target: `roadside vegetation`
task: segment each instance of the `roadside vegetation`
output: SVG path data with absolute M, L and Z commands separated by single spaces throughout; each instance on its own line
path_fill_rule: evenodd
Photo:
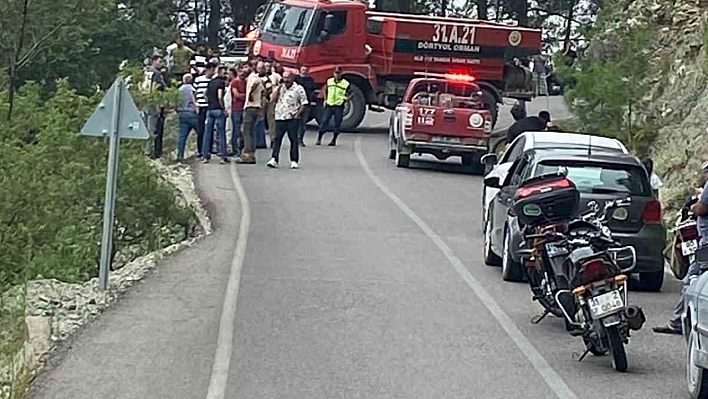
M 0 13 L 0 112 L 0 237 L 0 372 L 6 367 L 21 348 L 27 334 L 24 322 L 25 284 L 34 279 L 55 279 L 70 283 L 83 282 L 97 276 L 100 252 L 108 140 L 79 135 L 81 128 L 119 72 L 119 65 L 126 59 L 139 66 L 123 70 L 134 82 L 142 78 L 140 63 L 156 48 L 164 48 L 178 34 L 174 20 L 177 4 L 169 0 L 71 0 L 67 2 L 8 0 Z M 128 260 L 194 236 L 197 224 L 193 212 L 179 203 L 173 188 L 164 180 L 155 166 L 143 153 L 143 141 L 122 140 L 113 252 Z M 160 96 L 148 97 L 135 93 L 139 105 L 154 104 L 170 105 L 169 92 Z M 20 397 L 25 377 L 11 382 L 11 397 Z M 166 128 L 165 153 L 175 147 L 169 124 Z M 4 374 L 0 387 L 8 392 Z

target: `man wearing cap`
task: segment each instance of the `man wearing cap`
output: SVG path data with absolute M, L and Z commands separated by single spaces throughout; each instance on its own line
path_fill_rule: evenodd
M 673 314 L 667 323 L 661 326 L 654 327 L 653 331 L 657 333 L 682 335 L 682 330 L 681 317 L 684 310 L 684 296 L 686 291 L 690 285 L 692 279 L 702 274 L 703 270 L 708 269 L 708 265 L 694 261 L 689 267 L 686 275 L 683 280 L 682 288 L 679 301 L 676 306 Z M 708 244 L 708 161 L 702 164 L 702 178 L 705 182 L 699 196 L 699 200 L 691 206 L 691 210 L 697 217 L 697 226 L 700 239 L 699 250 Z
M 325 107 L 320 125 L 318 137 L 316 145 L 321 145 L 322 138 L 327 131 L 330 120 L 334 119 L 333 133 L 334 135 L 332 141 L 327 145 L 332 146 L 336 146 L 336 142 L 340 132 L 340 127 L 342 122 L 344 105 L 349 98 L 349 89 L 350 83 L 346 80 L 342 78 L 342 69 L 338 65 L 334 70 L 334 76 L 328 79 L 325 88 L 324 96 L 325 100 Z

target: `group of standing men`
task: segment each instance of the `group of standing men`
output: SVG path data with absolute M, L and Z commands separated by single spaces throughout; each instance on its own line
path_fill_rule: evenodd
M 214 138 L 218 143 L 221 163 L 228 163 L 231 156 L 240 164 L 256 164 L 255 152 L 256 148 L 265 148 L 265 131 L 269 133 L 272 155 L 266 166 L 277 167 L 283 139 L 287 135 L 291 144 L 290 153 L 291 169 L 299 168 L 299 146 L 305 146 L 304 139 L 306 124 L 317 101 L 316 94 L 317 86 L 306 66 L 301 67 L 298 75 L 285 71 L 272 61 L 254 59 L 228 71 L 210 61 L 205 65 L 203 74 L 194 79 L 191 73 L 183 75 L 178 111 L 180 126 L 177 161 L 183 162 L 188 135 L 193 130 L 197 132 L 198 156 L 206 163 L 210 162 Z M 334 76 L 328 80 L 324 91 L 325 105 L 316 146 L 320 144 L 331 119 L 334 119 L 334 136 L 329 145 L 335 147 L 341 124 L 344 104 L 347 99 L 349 83 L 341 77 L 341 68 L 336 68 Z M 226 121 L 230 115 L 232 126 L 231 151 L 227 150 Z M 230 107 L 226 102 L 227 93 L 231 99 Z

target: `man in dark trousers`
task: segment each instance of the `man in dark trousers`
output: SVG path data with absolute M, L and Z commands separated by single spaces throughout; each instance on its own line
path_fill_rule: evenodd
M 309 67 L 303 65 L 300 69 L 299 74 L 295 79 L 295 82 L 301 86 L 305 90 L 308 100 L 308 104 L 305 106 L 300 119 L 300 126 L 298 135 L 301 147 L 305 147 L 304 137 L 305 135 L 307 122 L 309 121 L 314 106 L 316 106 L 316 100 L 315 96 L 316 84 L 313 78 L 309 74 Z
M 198 127 L 197 131 L 198 145 L 198 158 L 204 157 L 205 153 L 210 151 L 210 149 L 204 149 L 202 146 L 204 142 L 204 133 L 207 116 L 208 102 L 206 96 L 206 92 L 210 81 L 215 74 L 217 66 L 211 63 L 207 63 L 204 70 L 204 74 L 196 78 L 194 82 L 196 103 L 198 108 Z
M 282 83 L 274 88 L 272 100 L 275 105 L 274 110 L 275 128 L 276 134 L 273 145 L 272 154 L 272 158 L 268 161 L 267 166 L 271 168 L 278 168 L 279 154 L 284 136 L 287 134 L 290 142 L 290 165 L 291 169 L 299 169 L 299 151 L 298 146 L 299 140 L 298 135 L 300 128 L 300 119 L 304 108 L 308 103 L 306 92 L 301 86 L 294 82 L 294 75 L 289 71 L 285 71 L 282 77 Z
M 219 148 L 222 164 L 228 163 L 226 144 L 227 144 L 225 126 L 227 114 L 224 98 L 227 86 L 225 76 L 218 74 L 209 81 L 205 95 L 207 102 L 207 114 L 204 137 L 204 141 L 202 145 L 204 159 L 204 163 L 210 163 L 211 153 L 209 150 L 212 146 L 214 136 L 215 132 L 218 137 Z
M 334 76 L 328 79 L 325 88 L 324 96 L 325 100 L 325 107 L 320 125 L 318 137 L 316 145 L 320 146 L 323 135 L 327 132 L 330 120 L 334 119 L 333 131 L 334 135 L 332 141 L 327 145 L 332 146 L 336 146 L 336 142 L 340 132 L 340 127 L 342 122 L 344 105 L 349 98 L 349 89 L 350 83 L 346 80 L 342 78 L 342 70 L 338 65 L 334 70 Z
M 545 111 L 541 111 L 538 116 L 532 116 L 519 119 L 508 128 L 507 133 L 507 144 L 509 144 L 520 135 L 525 132 L 534 131 L 544 131 L 551 120 L 549 112 Z

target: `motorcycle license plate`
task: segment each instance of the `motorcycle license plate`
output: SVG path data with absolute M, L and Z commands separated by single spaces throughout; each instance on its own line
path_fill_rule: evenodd
M 564 255 L 568 253 L 566 249 L 561 247 L 559 247 L 553 244 L 546 244 L 546 250 L 548 257 L 553 257 L 561 255 Z
M 697 240 L 689 240 L 691 241 L 686 241 L 681 243 L 682 255 L 687 256 L 694 254 L 697 250 L 698 248 L 698 244 Z
M 596 319 L 615 312 L 624 308 L 625 306 L 622 293 L 620 290 L 616 290 L 595 297 L 589 298 L 588 302 L 592 316 Z

